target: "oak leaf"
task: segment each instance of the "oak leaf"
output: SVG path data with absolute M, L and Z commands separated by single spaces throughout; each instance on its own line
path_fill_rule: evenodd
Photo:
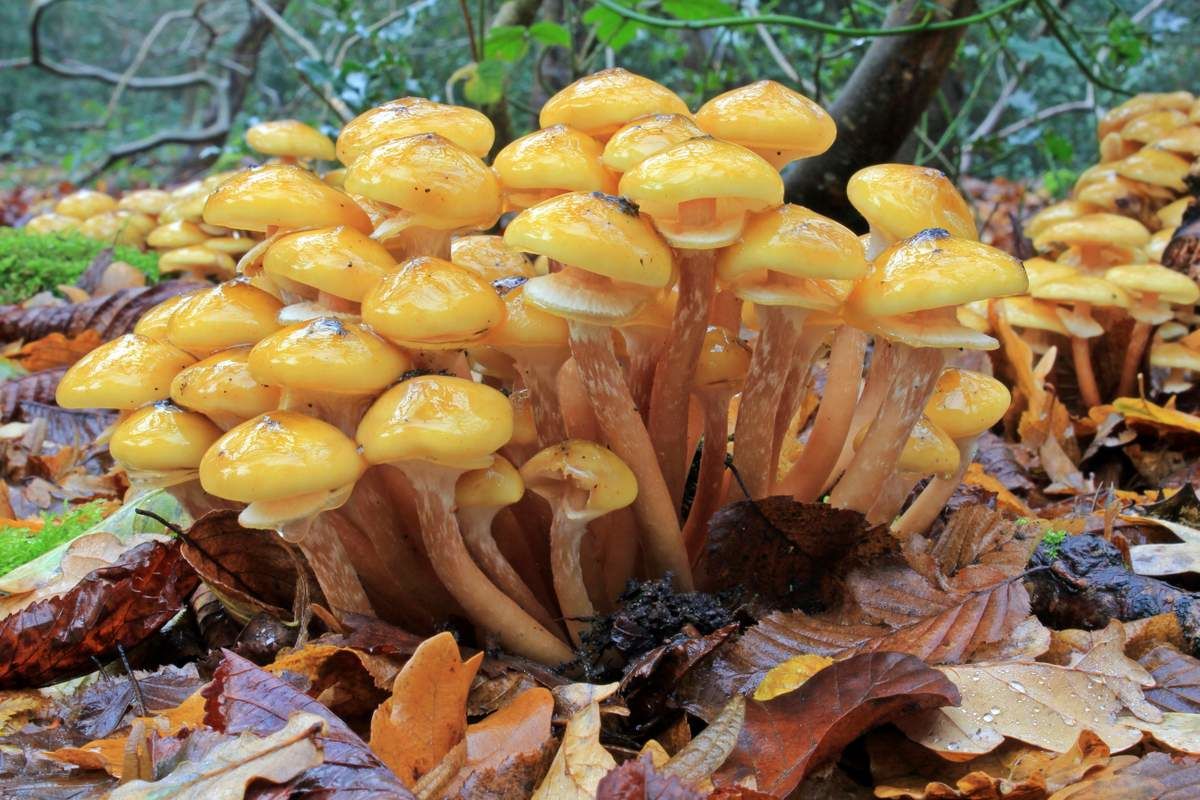
M 102 343 L 99 333 L 89 328 L 71 337 L 59 332 L 54 332 L 24 345 L 12 358 L 30 373 L 34 373 L 53 368 L 69 366 Z

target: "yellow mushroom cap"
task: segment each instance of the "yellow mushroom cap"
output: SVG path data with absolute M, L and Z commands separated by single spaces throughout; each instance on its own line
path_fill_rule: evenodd
M 208 448 L 221 437 L 222 431 L 205 416 L 182 409 L 168 401 L 159 401 L 135 411 L 115 427 L 108 446 L 114 460 L 126 470 L 139 471 L 192 470 L 197 469 Z
M 301 121 L 293 119 L 281 119 L 261 122 L 249 128 L 246 133 L 246 142 L 253 149 L 261 153 L 272 156 L 288 156 L 305 159 L 333 160 L 335 156 L 334 143 L 329 137 Z
M 905 444 L 897 466 L 899 472 L 922 475 L 929 474 L 940 476 L 951 476 L 959 466 L 960 453 L 952 438 L 924 415 L 913 427 Z
M 731 388 L 739 384 L 744 378 L 749 367 L 751 355 L 750 348 L 728 329 L 720 326 L 709 326 L 706 331 L 700 355 L 696 365 L 694 385 L 697 389 L 724 388 Z
M 1094 206 L 1101 210 L 1120 212 L 1131 205 L 1136 206 L 1144 202 L 1147 195 L 1147 190 L 1156 188 L 1124 178 L 1114 173 L 1099 180 L 1094 181 L 1073 190 L 1074 197 L 1078 200 Z
M 720 252 L 717 262 L 717 274 L 720 279 L 731 284 L 769 281 L 768 272 L 796 278 L 820 278 L 857 279 L 867 274 L 868 266 L 858 237 L 846 227 L 803 206 L 788 204 L 750 217 L 740 241 Z
M 362 325 L 344 322 L 332 317 L 318 317 L 277 331 L 258 342 L 250 352 L 248 363 L 251 374 L 262 383 L 286 388 L 352 395 L 365 395 L 380 392 L 413 366 L 409 356 Z
M 1185 91 L 1168 93 L 1145 93 L 1136 95 L 1111 109 L 1105 114 L 1098 125 L 1098 136 L 1102 137 L 1112 131 L 1119 131 L 1131 120 L 1143 114 L 1162 109 L 1188 109 L 1194 101 L 1193 95 Z
M 1180 342 L 1153 342 L 1151 349 L 1151 362 L 1152 366 L 1193 371 L 1200 371 L 1200 352 Z
M 588 493 L 584 508 L 568 510 L 586 518 L 593 518 L 630 505 L 637 497 L 638 489 L 636 477 L 624 461 L 606 448 L 594 442 L 578 439 L 569 439 L 539 451 L 522 466 L 521 473 L 527 488 L 552 501 L 572 490 L 584 491 Z
M 234 346 L 255 343 L 280 327 L 276 317 L 283 305 L 279 300 L 243 279 L 236 279 L 190 295 L 175 311 L 169 322 L 168 339 L 173 345 L 189 352 L 205 355 Z
M 178 372 L 194 362 L 193 357 L 172 345 L 135 334 L 127 334 L 101 345 L 85 355 L 66 371 L 56 390 L 56 401 L 62 408 L 101 408 L 128 410 L 168 397 L 172 379 Z
M 362 474 L 367 466 L 353 441 L 334 426 L 320 420 L 295 412 L 278 410 L 265 413 L 229 430 L 209 448 L 200 464 L 201 486 L 210 494 L 225 499 L 248 503 L 279 500 L 320 492 L 331 492 L 352 485 Z
M 1195 199 L 1189 196 L 1185 196 L 1159 209 L 1156 213 L 1157 218 L 1164 228 L 1175 228 L 1182 224 L 1183 217 L 1184 213 L 1188 207 Z
M 610 169 L 620 173 L 626 172 L 650 157 L 688 140 L 706 135 L 705 131 L 695 124 L 691 118 L 682 114 L 673 113 L 649 115 L 632 120 L 615 132 L 605 145 L 602 157 L 603 163 Z
M 114 211 L 99 213 L 80 222 L 77 230 L 82 236 L 108 243 L 141 247 L 144 243 L 146 234 L 153 226 L 153 221 L 144 215 L 136 215 L 131 212 Z
M 620 181 L 620 192 L 638 205 L 640 210 L 651 217 L 668 242 L 677 247 L 707 249 L 729 245 L 735 241 L 741 233 L 746 213 L 757 212 L 779 205 L 783 200 L 784 186 L 777 170 L 752 151 L 739 145 L 708 137 L 689 140 L 647 158 L 623 175 Z M 690 222 L 684 204 L 696 201 L 713 201 L 711 218 L 700 225 Z
M 294 165 L 271 164 L 238 173 L 213 190 L 203 205 L 203 219 L 207 223 L 233 229 L 264 232 L 273 227 L 289 230 L 318 227 L 350 226 L 364 233 L 371 233 L 372 227 L 369 217 L 348 195 L 331 187 L 307 170 Z
M 513 434 L 514 414 L 508 398 L 493 388 L 464 379 L 450 376 L 424 375 L 402 381 L 379 397 L 366 412 L 357 430 L 357 437 L 367 461 L 374 464 L 408 461 L 424 461 L 465 470 L 485 468 L 492 463 L 494 452 L 507 443 Z
M 1173 153 L 1151 147 L 1146 147 L 1114 164 L 1117 174 L 1128 179 L 1152 185 L 1165 187 L 1177 192 L 1186 191 L 1185 179 L 1191 166 L 1189 161 Z
M 975 436 L 990 428 L 1002 418 L 1011 404 L 1011 394 L 1003 383 L 990 376 L 977 372 L 955 368 L 946 368 L 939 376 L 932 395 L 923 412 L 931 422 L 953 439 L 962 439 Z
M 1034 298 L 1071 303 L 1084 303 L 1093 306 L 1128 308 L 1132 302 L 1123 288 L 1103 278 L 1094 275 L 1078 274 L 1045 283 L 1030 293 Z
M 170 320 L 175 311 L 190 295 L 186 294 L 179 294 L 168 298 L 145 312 L 138 320 L 133 329 L 133 333 L 161 342 L 167 342 L 169 325 Z
M 363 298 L 362 307 L 363 320 L 384 336 L 400 345 L 430 349 L 452 349 L 483 340 L 505 317 L 505 304 L 492 287 L 469 270 L 438 258 L 420 257 L 405 262 L 399 271 L 389 275 L 373 287 Z
M 519 471 L 504 457 L 496 455 L 491 465 L 486 468 L 464 472 L 458 479 L 455 489 L 455 503 L 458 508 L 502 508 L 518 502 L 523 497 L 525 489 L 524 482 Z
M 1109 268 L 1104 274 L 1105 279 L 1131 292 L 1152 294 L 1164 301 L 1179 305 L 1193 305 L 1200 299 L 1200 287 L 1187 275 L 1157 264 L 1131 264 Z
M 502 296 L 506 311 L 504 322 L 492 329 L 486 340 L 489 345 L 505 350 L 516 348 L 564 348 L 568 346 L 568 324 L 560 317 L 546 312 L 526 302 L 523 283 L 507 289 Z
M 80 223 L 78 218 L 65 215 L 54 212 L 49 212 L 35 216 L 28 220 L 24 226 L 24 230 L 30 233 L 41 234 L 59 233 L 78 230 Z
M 778 169 L 794 160 L 821 154 L 831 146 L 836 136 L 836 125 L 830 115 L 816 102 L 772 80 L 762 80 L 724 93 L 709 100 L 696 113 L 696 124 L 712 135 L 752 149 Z
M 508 247 L 501 236 L 489 235 L 471 235 L 455 238 L 451 244 L 451 262 L 470 270 L 488 283 L 515 276 L 532 277 L 536 274 L 528 258 L 522 253 Z
M 183 220 L 178 220 L 157 226 L 147 235 L 146 244 L 156 249 L 167 250 L 202 244 L 210 237 L 194 223 Z
M 348 168 L 345 184 L 347 191 L 399 209 L 409 215 L 409 224 L 441 230 L 490 227 L 499 217 L 501 210 L 501 190 L 495 173 L 477 157 L 437 134 L 422 134 L 387 142 L 362 155 Z
M 673 278 L 672 254 L 669 247 L 657 234 L 647 218 L 639 213 L 637 207 L 622 198 L 596 193 L 570 193 L 555 197 L 522 212 L 509 223 L 504 235 L 504 242 L 513 249 L 545 256 L 560 263 L 623 282 L 654 288 L 664 288 Z M 549 276 L 541 276 L 533 280 L 543 280 Z
M 1031 289 L 1049 281 L 1068 276 L 1078 273 L 1078 268 L 1069 264 L 1065 264 L 1041 257 L 1033 257 L 1023 262 Z
M 1071 245 L 1110 245 L 1120 247 L 1143 247 L 1149 242 L 1150 232 L 1137 220 L 1115 214 L 1103 213 L 1094 213 L 1073 219 L 1065 220 L 1046 227 L 1034 240 L 1034 245 L 1040 250 L 1048 249 L 1050 243 L 1059 243 Z
M 345 125 L 338 137 L 336 146 L 337 158 L 348 167 L 358 158 L 379 146 L 393 140 L 424 133 L 435 133 L 447 139 L 474 156 L 482 158 L 491 150 L 495 135 L 494 128 L 487 116 L 473 109 L 439 103 L 422 98 L 405 97 L 382 104 L 363 113 Z
M 208 249 L 231 256 L 240 256 L 252 249 L 257 241 L 247 236 L 218 236 L 207 239 L 202 246 Z
M 1187 124 L 1187 113 L 1177 109 L 1161 109 L 1140 115 L 1128 121 L 1121 129 L 1119 134 L 1123 140 L 1144 144 L 1152 143 L 1176 129 Z
M 689 110 L 683 100 L 669 89 L 654 81 L 620 68 L 610 68 L 585 76 L 564 88 L 547 100 L 540 111 L 539 124 L 543 128 L 558 124 L 566 124 L 590 136 L 604 141 L 629 121 L 646 115 L 668 113 L 689 115 Z
M 1200 155 L 1200 125 L 1192 125 L 1178 128 L 1153 142 L 1153 148 L 1188 155 L 1194 157 Z
M 254 378 L 249 369 L 248 360 L 250 347 L 242 346 L 224 350 L 197 362 L 178 373 L 171 383 L 170 395 L 173 402 L 185 408 L 220 419 L 234 418 L 246 420 L 276 408 L 281 394 L 278 387 L 265 385 Z
M 338 297 L 357 302 L 384 277 L 399 268 L 394 259 L 382 245 L 353 228 L 342 226 L 335 228 L 310 230 L 290 234 L 279 239 L 270 246 L 263 260 L 264 270 L 269 274 L 312 287 Z
M 893 240 L 906 239 L 928 228 L 943 228 L 956 238 L 974 240 L 978 238 L 976 224 L 970 207 L 949 179 L 941 171 L 931 168 L 900 164 L 880 164 L 861 169 L 851 177 L 847 184 L 847 196 L 853 206 L 875 229 L 883 232 Z
M 161 254 L 158 261 L 159 271 L 164 274 L 179 272 L 201 272 L 223 276 L 231 276 L 236 270 L 236 263 L 230 255 L 210 249 L 204 246 L 187 246 L 173 249 Z
M 1051 225 L 1064 221 L 1084 216 L 1099 211 L 1100 207 L 1078 200 L 1064 200 L 1047 206 L 1036 213 L 1025 222 L 1023 228 L 1025 235 L 1031 238 L 1035 238 L 1044 230 Z
M 81 220 L 85 220 L 96 215 L 116 210 L 117 202 L 115 198 L 103 192 L 87 189 L 82 189 L 62 197 L 54 207 L 56 213 Z
M 1066 336 L 1070 334 L 1059 316 L 1054 304 L 1025 296 L 1005 298 L 997 301 L 1000 314 L 1010 325 L 1017 328 L 1048 331 Z
M 614 192 L 617 178 L 601 163 L 602 147 L 595 139 L 565 125 L 558 124 L 538 130 L 517 139 L 502 149 L 496 156 L 492 166 L 499 178 L 513 207 L 524 208 L 546 199 L 543 192 L 586 191 Z
M 1159 230 L 1152 234 L 1150 242 L 1145 249 L 1146 257 L 1152 262 L 1161 263 L 1164 254 L 1166 249 L 1173 237 L 1176 227 L 1171 227 Z
M 117 209 L 141 213 L 153 216 L 159 215 L 170 201 L 170 195 L 166 191 L 155 189 L 141 189 L 126 193 L 117 203 Z

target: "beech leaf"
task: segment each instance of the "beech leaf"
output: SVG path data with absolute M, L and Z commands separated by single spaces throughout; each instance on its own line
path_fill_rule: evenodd
M 1193 713 L 1200 713 L 1200 660 L 1182 653 L 1168 645 L 1161 645 L 1145 653 L 1138 662 L 1149 671 L 1155 685 L 1144 690 L 1147 700 L 1166 711 Z
M 664 774 L 655 768 L 650 757 L 646 755 L 636 759 L 631 759 L 608 773 L 600 782 L 597 789 L 596 800 L 702 800 L 703 795 L 686 786 L 678 777 Z
M 132 331 L 138 319 L 152 307 L 171 297 L 204 288 L 205 284 L 180 280 L 167 280 L 149 287 L 138 287 L 119 290 L 109 295 L 70 305 L 24 308 L 13 306 L 0 306 L 0 341 L 33 340 L 58 332 L 75 337 L 87 330 L 95 330 L 105 342 Z
M 814 654 L 803 654 L 789 659 L 771 669 L 755 689 L 753 699 L 760 701 L 766 701 L 795 690 L 815 674 L 834 662 L 832 658 Z
M 545 777 L 534 793 L 532 800 L 594 800 L 600 782 L 616 765 L 615 759 L 600 743 L 601 717 L 599 703 L 616 692 L 618 685 L 614 683 L 603 686 L 592 686 L 586 693 L 582 690 L 568 693 L 572 700 L 586 700 L 567 722 L 560 747 Z
M 664 774 L 677 776 L 688 785 L 699 785 L 708 780 L 725 761 L 736 745 L 745 719 L 745 699 L 736 695 L 706 728 L 678 751 L 662 768 Z

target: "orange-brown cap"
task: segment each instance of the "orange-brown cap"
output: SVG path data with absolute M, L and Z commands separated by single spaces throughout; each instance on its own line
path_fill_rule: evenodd
M 685 102 L 669 89 L 654 81 L 620 68 L 610 68 L 583 77 L 559 91 L 544 104 L 539 114 L 539 125 L 544 128 L 557 124 L 566 124 L 603 142 L 629 121 L 646 115 L 668 113 L 690 115 Z
M 238 173 L 219 186 L 209 195 L 203 206 L 204 222 L 233 229 L 263 232 L 272 227 L 287 230 L 345 225 L 366 233 L 372 232 L 372 225 L 365 212 L 347 195 L 331 187 L 307 170 L 294 165 L 271 164 Z
M 831 146 L 836 136 L 836 125 L 830 115 L 814 101 L 772 80 L 762 80 L 724 93 L 709 100 L 696 113 L 696 123 L 713 136 L 742 145 L 753 150 L 778 169 L 794 160 L 821 154 Z
M 504 457 L 497 455 L 489 467 L 465 472 L 458 478 L 455 489 L 455 503 L 458 508 L 484 508 L 497 509 L 511 505 L 521 500 L 525 490 L 524 482 L 519 471 Z
M 345 185 L 348 191 L 391 206 L 401 212 L 403 224 L 393 224 L 396 233 L 411 225 L 441 230 L 484 229 L 495 223 L 501 212 L 500 185 L 494 172 L 478 158 L 438 134 L 421 134 L 387 142 L 359 157 L 348 169 Z M 384 238 L 382 225 L 375 238 Z
M 1102 137 L 1112 131 L 1119 131 L 1131 120 L 1143 114 L 1162 109 L 1173 109 L 1188 110 L 1194 101 L 1193 95 L 1185 91 L 1168 93 L 1143 93 L 1134 96 L 1106 112 L 1098 125 L 1098 136 Z
M 927 416 L 923 416 L 912 428 L 896 467 L 899 472 L 917 475 L 932 474 L 941 477 L 950 477 L 959 466 L 960 453 L 952 438 L 931 421 Z
M 67 370 L 56 389 L 56 401 L 62 408 L 102 408 L 129 410 L 168 397 L 172 379 L 180 371 L 194 362 L 192 356 L 171 345 L 135 334 L 127 334 L 101 345 L 85 355 Z
M 974 240 L 978 238 L 976 225 L 971 209 L 950 180 L 940 170 L 903 164 L 880 164 L 861 169 L 851 177 L 847 185 L 847 196 L 853 206 L 870 224 L 873 230 L 883 232 L 891 242 L 913 236 L 928 228 L 943 228 L 955 237 Z
M 381 145 L 393 140 L 424 133 L 437 133 L 478 158 L 483 158 L 492 149 L 495 133 L 491 121 L 483 114 L 473 109 L 444 104 L 417 97 L 405 97 L 382 104 L 363 113 L 345 125 L 338 137 L 336 147 L 337 157 L 343 164 L 350 165 L 359 157 Z
M 59 214 L 75 218 L 81 220 L 85 220 L 98 214 L 114 211 L 118 205 L 115 198 L 103 192 L 87 189 L 82 189 L 61 198 L 55 206 L 54 211 Z
M 184 471 L 194 474 L 208 448 L 221 437 L 222 431 L 204 415 L 187 411 L 164 399 L 136 410 L 116 426 L 109 441 L 109 449 L 114 460 L 127 471 L 133 473 Z
M 505 320 L 491 330 L 486 340 L 488 344 L 506 352 L 514 353 L 533 349 L 545 349 L 564 350 L 568 345 L 568 325 L 561 317 L 545 312 L 525 301 L 524 283 L 509 287 L 503 287 L 502 298 L 506 309 Z
M 1023 233 L 1030 238 L 1035 238 L 1048 227 L 1057 223 L 1078 218 L 1102 210 L 1097 206 L 1077 200 L 1065 200 L 1046 206 L 1024 222 Z
M 178 373 L 171 383 L 170 395 L 173 402 L 185 408 L 205 415 L 223 428 L 230 428 L 244 421 L 276 408 L 279 402 L 280 392 L 278 387 L 265 385 L 254 378 L 248 366 L 249 346 L 243 346 L 224 350 L 195 363 Z
M 1153 147 L 1146 147 L 1114 164 L 1115 168 L 1120 176 L 1154 186 L 1165 187 L 1176 192 L 1182 192 L 1186 190 L 1185 178 L 1191 165 L 1190 161 L 1176 154 Z
M 485 468 L 492 463 L 494 453 L 508 442 L 513 432 L 513 411 L 508 398 L 493 388 L 463 378 L 425 374 L 402 381 L 379 397 L 368 410 L 359 425 L 356 437 L 368 462 L 372 464 L 419 461 L 466 470 Z
M 632 120 L 615 132 L 604 146 L 602 161 L 609 169 L 619 173 L 627 172 L 647 158 L 688 140 L 706 135 L 705 131 L 695 124 L 691 118 L 682 114 L 673 113 L 649 115 Z
M 1011 404 L 1011 394 L 1003 383 L 983 373 L 956 368 L 947 368 L 939 375 L 933 394 L 927 404 L 924 413 L 929 420 L 953 439 L 962 439 L 975 436 L 990 428 L 1004 416 Z
M 309 125 L 294 119 L 280 119 L 261 122 L 250 127 L 246 133 L 246 142 L 252 149 L 270 156 L 291 157 L 305 159 L 334 160 L 335 156 L 334 145 L 330 138 Z
M 1123 126 L 1119 133 L 1122 139 L 1141 144 L 1148 144 L 1152 143 L 1176 129 L 1187 124 L 1188 120 L 1186 112 L 1176 109 L 1163 109 L 1155 111 L 1147 112 L 1132 119 Z
M 404 346 L 426 349 L 455 349 L 470 343 L 482 341 L 505 318 L 505 306 L 492 287 L 469 270 L 438 258 L 420 257 L 405 262 L 399 271 L 388 275 L 367 293 L 362 302 L 363 320 L 388 339 Z
M 489 235 L 470 235 L 455 238 L 451 244 L 451 262 L 473 272 L 485 281 L 490 283 L 502 279 L 516 276 L 523 277 L 532 277 L 536 274 L 528 258 L 522 253 L 508 247 L 501 236 Z
M 999 313 L 1010 325 L 1016 328 L 1047 331 L 1065 336 L 1070 335 L 1058 314 L 1054 304 L 1027 296 L 1018 296 L 997 300 Z
M 175 311 L 170 320 L 167 339 L 175 346 L 194 354 L 205 355 L 234 346 L 253 344 L 280 327 L 276 317 L 283 306 L 276 298 L 243 279 L 236 279 L 190 295 Z
M 269 247 L 263 260 L 263 268 L 270 275 L 293 281 L 350 301 L 359 302 L 366 293 L 384 277 L 399 268 L 396 262 L 383 246 L 366 235 L 352 228 L 341 226 L 336 228 L 320 229 L 298 232 L 280 238 Z
M 117 204 L 117 209 L 131 211 L 156 216 L 163 210 L 170 200 L 170 195 L 165 191 L 157 189 L 141 189 L 128 192 L 121 197 Z
M 553 503 L 562 502 L 568 517 L 578 520 L 590 520 L 632 504 L 638 495 L 637 479 L 626 463 L 605 447 L 594 442 L 578 439 L 569 439 L 539 451 L 522 466 L 521 474 L 528 488 Z M 578 491 L 587 492 L 586 499 L 579 508 L 570 502 L 571 495 Z
M 728 329 L 720 326 L 709 326 L 706 331 L 700 356 L 697 362 L 693 385 L 696 390 L 733 389 L 741 383 L 748 371 L 751 355 L 750 348 Z
M 647 158 L 624 174 L 620 181 L 620 192 L 638 205 L 642 212 L 649 215 L 669 243 L 678 248 L 711 249 L 732 244 L 741 234 L 746 214 L 764 210 L 782 204 L 784 187 L 777 170 L 752 151 L 739 145 L 709 137 L 689 140 Z M 701 217 L 697 218 L 693 210 L 700 203 L 706 204 Z
M 281 329 L 259 341 L 250 352 L 248 364 L 253 377 L 262 383 L 285 388 L 351 395 L 368 395 L 380 392 L 413 366 L 408 355 L 364 326 L 328 317 L 320 317 Z
M 1045 283 L 1030 293 L 1034 298 L 1068 304 L 1077 304 L 1089 307 L 1105 307 L 1128 308 L 1131 304 L 1131 300 L 1123 288 L 1100 277 L 1081 273 Z M 1101 335 L 1105 330 L 1091 317 L 1090 312 L 1082 313 L 1077 310 L 1069 313 L 1060 308 L 1059 317 L 1072 336 L 1083 338 L 1091 338 Z
M 1200 155 L 1200 125 L 1194 124 L 1178 128 L 1153 142 L 1154 148 L 1193 157 Z
M 1136 298 L 1129 310 L 1134 319 L 1151 324 L 1159 324 L 1170 320 L 1173 316 L 1171 305 L 1193 306 L 1200 298 L 1200 289 L 1192 279 L 1185 274 L 1156 264 L 1131 264 L 1109 268 L 1104 274 L 1105 279 L 1119 286 Z
M 133 332 L 142 336 L 162 342 L 168 342 L 169 321 L 174 312 L 187 298 L 189 294 L 179 294 L 168 298 L 146 311 L 138 320 L 134 327 Z
M 602 146 L 595 139 L 565 125 L 558 124 L 530 133 L 510 143 L 497 154 L 492 165 L 504 188 L 509 206 L 516 209 L 526 208 L 560 193 L 571 191 L 598 191 L 610 193 L 616 190 L 617 177 L 601 164 Z

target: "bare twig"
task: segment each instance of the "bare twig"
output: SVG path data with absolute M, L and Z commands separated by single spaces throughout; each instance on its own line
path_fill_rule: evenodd
M 248 0 L 274 27 L 279 33 L 299 46 L 310 59 L 324 63 L 322 55 L 317 47 L 285 20 L 283 16 L 273 8 L 264 0 Z M 317 89 L 317 94 L 334 112 L 344 122 L 354 119 L 355 114 L 334 91 L 332 85 L 327 81 Z

